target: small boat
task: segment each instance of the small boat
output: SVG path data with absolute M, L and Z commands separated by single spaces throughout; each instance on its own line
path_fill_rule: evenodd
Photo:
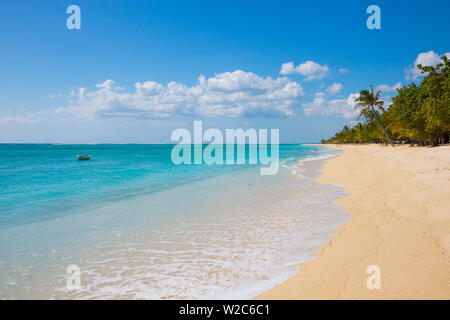
M 90 160 L 92 156 L 90 155 L 77 155 L 78 160 Z

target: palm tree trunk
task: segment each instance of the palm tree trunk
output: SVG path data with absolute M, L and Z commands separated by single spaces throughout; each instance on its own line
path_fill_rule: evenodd
M 378 116 L 378 115 L 375 111 L 373 107 L 372 106 L 372 110 L 379 124 L 388 140 L 392 147 L 395 147 L 393 143 L 385 129 L 381 121 Z

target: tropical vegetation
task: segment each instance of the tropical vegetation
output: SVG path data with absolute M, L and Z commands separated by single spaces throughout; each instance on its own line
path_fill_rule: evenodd
M 384 103 L 380 98 L 380 91 L 375 93 L 371 85 L 369 90 L 362 90 L 356 101 L 356 108 L 360 113 L 357 124 L 353 127 L 345 126 L 331 138 L 322 140 L 322 143 L 391 143 L 406 143 L 424 145 L 435 145 L 449 143 L 450 131 L 450 61 L 445 55 L 436 67 L 417 65 L 422 74 L 426 74 L 420 84 L 411 83 L 397 90 L 397 96 L 393 97 L 391 105 L 384 109 Z

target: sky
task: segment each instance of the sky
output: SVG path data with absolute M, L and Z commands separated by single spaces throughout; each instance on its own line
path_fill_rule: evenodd
M 449 24 L 450 18 L 450 2 L 446 0 L 412 1 L 232 1 L 143 1 L 57 0 L 24 1 L 18 0 L 0 3 L 0 143 L 170 143 L 171 132 L 177 128 L 193 129 L 193 120 L 202 120 L 205 128 L 257 128 L 280 129 L 280 143 L 317 142 L 332 135 L 344 125 L 353 125 L 358 117 L 353 105 L 358 92 L 372 85 L 381 91 L 387 105 L 395 94 L 395 89 L 422 78 L 414 64 L 434 65 L 450 50 Z M 67 6 L 77 4 L 81 11 L 81 29 L 68 29 L 66 23 L 70 15 L 66 13 Z M 366 22 L 370 15 L 365 10 L 372 4 L 380 7 L 381 29 L 368 29 Z

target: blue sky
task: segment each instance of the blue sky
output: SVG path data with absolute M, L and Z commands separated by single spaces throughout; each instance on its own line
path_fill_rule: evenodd
M 2 2 L 0 13 L 0 142 L 121 143 L 168 143 L 173 129 L 181 127 L 191 128 L 194 120 L 204 120 L 205 127 L 230 128 L 279 128 L 281 142 L 316 142 L 331 135 L 345 124 L 352 124 L 355 119 L 351 101 L 356 93 L 372 84 L 381 88 L 387 102 L 393 94 L 394 88 L 420 79 L 413 67 L 416 61 L 434 63 L 436 58 L 450 51 L 449 23 L 450 19 L 450 1 L 245 1 L 80 1 L 20 1 Z M 66 26 L 66 7 L 76 3 L 81 9 L 81 30 L 68 30 Z M 366 8 L 373 3 L 381 8 L 381 30 L 368 30 Z

